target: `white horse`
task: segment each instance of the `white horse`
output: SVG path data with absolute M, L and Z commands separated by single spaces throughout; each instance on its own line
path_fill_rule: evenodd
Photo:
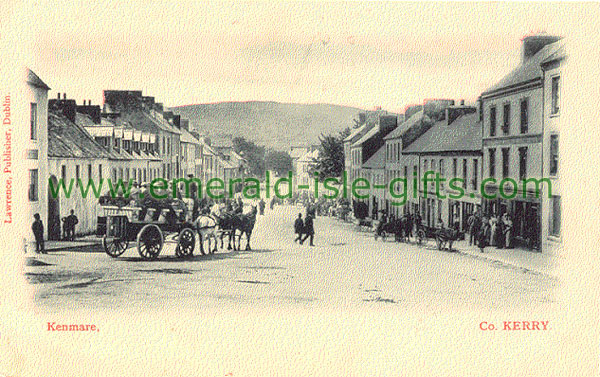
M 217 223 L 215 219 L 209 215 L 202 214 L 195 220 L 194 224 L 200 238 L 200 250 L 203 255 L 205 254 L 203 244 L 203 240 L 206 239 L 208 244 L 208 252 L 212 254 L 217 250 Z M 214 240 L 214 246 L 211 250 L 211 239 Z

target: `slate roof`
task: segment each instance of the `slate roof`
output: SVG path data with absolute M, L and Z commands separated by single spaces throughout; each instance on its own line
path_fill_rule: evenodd
M 184 129 L 180 129 L 181 133 L 180 141 L 184 143 L 189 143 L 198 144 L 199 142 L 190 132 Z
M 446 124 L 446 120 L 438 121 L 426 132 L 403 150 L 402 154 L 436 153 L 447 152 L 466 152 L 481 151 L 482 141 L 482 132 L 478 114 L 473 113 L 459 117 L 449 125 Z
M 384 137 L 384 140 L 394 139 L 402 137 L 404 133 L 417 123 L 423 121 L 431 121 L 429 117 L 425 114 L 422 109 L 414 114 L 408 119 L 403 122 L 394 130 Z
M 373 127 L 365 134 L 358 140 L 354 143 L 353 142 L 352 147 L 360 146 L 361 145 L 376 135 L 379 131 L 379 127 Z
M 553 53 L 543 60 L 541 64 L 543 65 L 550 62 L 566 58 L 566 54 L 565 47 L 563 40 L 562 40 L 555 43 L 559 44 L 559 48 Z
M 362 168 L 371 169 L 384 169 L 386 160 L 385 157 L 385 152 L 386 150 L 385 145 L 383 146 L 377 150 L 377 152 L 362 165 Z
M 47 86 L 31 69 L 27 68 L 26 71 L 26 81 L 27 83 L 39 88 L 47 90 L 50 90 L 50 87 Z
M 534 80 L 542 77 L 541 63 L 546 59 L 551 56 L 559 50 L 562 44 L 562 41 L 558 41 L 545 46 L 534 55 L 518 66 L 515 69 L 505 76 L 497 83 L 483 92 L 481 96 L 485 96 L 491 94 L 497 90 L 509 88 L 519 84 Z
M 84 159 L 105 158 L 107 159 L 113 157 L 102 146 L 96 143 L 92 136 L 87 133 L 84 128 L 72 122 L 59 112 L 48 111 L 48 156 L 56 158 L 86 158 Z
M 349 141 L 351 142 L 352 140 L 353 139 L 361 133 L 361 132 L 369 125 L 365 124 L 355 129 L 344 139 L 344 142 Z

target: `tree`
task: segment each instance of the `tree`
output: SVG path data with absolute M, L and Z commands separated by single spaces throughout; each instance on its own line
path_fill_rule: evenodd
M 344 169 L 344 162 L 345 164 L 343 141 L 351 132 L 350 128 L 347 128 L 336 135 L 321 135 L 319 139 L 320 141 L 320 153 L 315 165 L 314 172 L 318 172 L 321 180 L 329 177 L 340 177 Z
M 267 152 L 265 159 L 265 165 L 267 170 L 271 170 L 275 172 L 280 176 L 287 175 L 288 172 L 292 170 L 292 159 L 288 152 L 276 151 L 275 150 Z
M 233 146 L 235 151 L 247 160 L 249 173 L 257 177 L 261 177 L 264 176 L 265 170 L 265 148 L 257 145 L 253 142 L 249 141 L 242 137 L 235 137 L 233 140 Z

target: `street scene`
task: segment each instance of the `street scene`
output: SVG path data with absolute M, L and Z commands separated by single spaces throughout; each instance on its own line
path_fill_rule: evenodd
M 166 245 L 156 261 L 143 261 L 133 247 L 118 258 L 111 258 L 105 254 L 100 244 L 52 252 L 37 258 L 25 268 L 25 277 L 35 288 L 35 302 L 42 309 L 59 307 L 65 310 L 99 308 L 148 309 L 174 305 L 191 309 L 205 309 L 232 306 L 271 305 L 275 307 L 297 306 L 304 307 L 364 307 L 383 306 L 390 309 L 443 311 L 452 308 L 473 308 L 492 309 L 516 307 L 551 307 L 554 303 L 553 292 L 559 282 L 542 266 L 510 264 L 499 259 L 482 258 L 477 250 L 470 253 L 466 242 L 459 242 L 461 252 L 439 251 L 433 239 L 418 246 L 414 237 L 411 242 L 399 243 L 392 240 L 375 240 L 372 232 L 358 229 L 355 224 L 327 216 L 317 216 L 314 223 L 315 233 L 314 247 L 294 242 L 294 220 L 304 209 L 299 206 L 282 205 L 266 210 L 265 215 L 257 217 L 251 251 L 219 249 L 215 254 L 197 255 L 183 260 L 175 256 L 175 245 Z
M 0 214 L 4 247 L 4 296 L 0 303 L 0 376 L 457 376 L 590 375 L 597 370 L 598 269 L 594 183 L 598 181 L 594 98 L 598 45 L 593 39 L 600 25 L 596 3 L 477 2 L 204 2 L 106 1 L 94 3 L 36 1 L 10 2 L 0 27 L 0 50 L 5 54 L 1 90 Z
M 68 98 L 63 91 L 49 98 L 50 87 L 34 72 L 27 68 L 26 88 L 37 101 L 31 104 L 31 156 L 28 193 L 31 227 L 22 244 L 26 259 L 25 279 L 35 288 L 35 305 L 66 308 L 154 305 L 160 309 L 167 301 L 189 306 L 216 307 L 224 302 L 247 305 L 392 305 L 423 308 L 553 304 L 554 270 L 563 257 L 561 235 L 561 199 L 559 167 L 560 71 L 567 58 L 563 37 L 538 32 L 521 39 L 521 58 L 513 69 L 471 100 L 436 98 L 405 106 L 400 112 L 377 107 L 367 110 L 348 106 L 295 104 L 268 102 L 233 102 L 166 107 L 159 99 L 140 90 L 102 90 L 102 104 Z M 286 133 L 272 132 L 285 125 Z M 260 123 L 264 132 L 253 130 Z

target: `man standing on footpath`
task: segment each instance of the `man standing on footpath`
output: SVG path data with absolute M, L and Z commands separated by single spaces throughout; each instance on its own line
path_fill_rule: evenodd
M 300 244 L 303 244 L 304 241 L 310 237 L 310 246 L 314 246 L 313 242 L 314 238 L 314 232 L 313 217 L 309 214 L 307 214 L 304 224 L 304 237 L 300 240 Z
M 72 241 L 76 240 L 75 239 L 75 228 L 78 223 L 78 219 L 76 215 L 74 215 L 74 211 L 72 208 L 70 211 L 70 215 L 66 217 L 65 224 L 66 227 L 68 224 L 67 233 L 67 240 Z
M 44 238 L 43 240 L 44 229 L 43 224 L 38 213 L 34 214 L 34 221 L 32 225 L 32 231 L 33 231 L 36 243 L 36 253 L 46 254 L 44 247 Z
M 303 234 L 304 226 L 304 222 L 302 218 L 302 214 L 300 213 L 299 213 L 297 218 L 295 221 L 294 226 L 294 230 L 297 236 L 294 240 L 294 242 L 299 241 L 301 241 Z

